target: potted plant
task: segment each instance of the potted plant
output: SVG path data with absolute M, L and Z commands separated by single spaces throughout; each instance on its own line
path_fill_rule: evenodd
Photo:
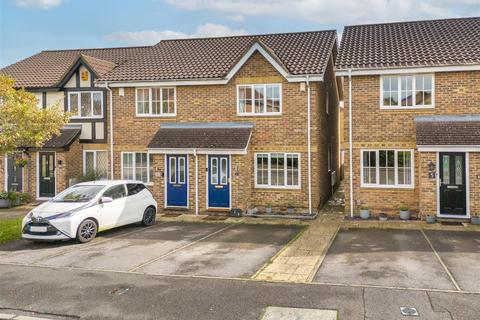
M 10 203 L 9 194 L 8 192 L 0 192 L 0 208 L 6 208 L 10 207 Z
M 20 203 L 27 203 L 31 201 L 32 199 L 31 195 L 29 193 L 23 192 L 21 194 L 20 192 L 18 196 Z
M 295 211 L 294 204 L 291 202 L 287 204 L 287 213 L 290 214 L 290 215 L 295 213 Z
M 370 215 L 370 209 L 367 207 L 361 207 L 360 210 L 360 218 L 363 219 L 369 219 Z
M 267 203 L 266 208 L 266 213 L 268 214 L 272 214 L 272 205 L 271 203 Z
M 19 158 L 21 159 L 17 159 L 15 162 L 16 166 L 24 168 L 22 167 L 25 167 L 27 164 L 27 159 Z
M 403 220 L 409 220 L 410 218 L 410 212 L 409 207 L 405 206 L 406 205 L 401 205 L 399 208 L 400 219 Z
M 471 217 L 471 223 L 475 225 L 480 225 L 480 215 L 475 215 Z
M 14 191 L 10 191 L 9 193 L 8 191 L 8 198 L 10 201 L 10 206 L 16 206 L 20 204 L 20 202 L 19 193 L 18 193 Z
M 256 207 L 251 207 L 247 209 L 247 214 L 256 214 L 258 212 L 258 208 Z
M 432 224 L 436 222 L 436 217 L 432 215 L 427 215 L 425 219 L 426 219 L 427 224 Z
M 379 220 L 382 221 L 387 221 L 388 219 L 388 215 L 385 213 L 380 213 L 379 216 Z

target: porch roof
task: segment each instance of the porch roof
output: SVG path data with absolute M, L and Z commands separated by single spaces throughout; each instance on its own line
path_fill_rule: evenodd
M 81 131 L 81 126 L 75 125 L 68 125 L 60 129 L 60 135 L 54 135 L 48 140 L 44 143 L 42 147 L 26 147 L 26 149 L 33 149 L 37 150 L 48 149 L 67 149 L 79 138 Z
M 419 116 L 415 117 L 416 135 L 416 141 L 418 146 L 436 146 L 440 145 L 445 146 L 480 146 L 480 115 L 463 115 L 453 116 L 447 115 L 445 116 Z
M 248 146 L 253 127 L 253 123 L 247 122 L 219 122 L 213 123 L 171 123 L 161 124 L 160 128 L 150 142 L 147 148 L 157 150 L 183 150 L 187 149 L 191 150 L 195 149 L 200 151 L 211 150 L 227 150 L 245 151 Z

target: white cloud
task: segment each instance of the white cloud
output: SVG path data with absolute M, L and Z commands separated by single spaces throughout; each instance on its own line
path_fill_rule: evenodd
M 62 2 L 62 0 L 15 0 L 15 4 L 20 7 L 30 9 L 41 9 L 46 10 L 50 8 L 59 6 Z
M 167 30 L 160 31 L 156 30 L 130 31 L 121 31 L 106 35 L 105 38 L 108 41 L 121 43 L 131 45 L 152 45 L 162 40 L 182 38 L 207 37 L 212 37 L 248 34 L 244 29 L 233 30 L 227 26 L 219 24 L 207 23 L 198 26 L 195 32 L 191 34 L 187 34 L 182 32 Z
M 338 0 L 334 1 L 328 0 L 265 0 L 261 1 L 255 0 L 167 0 L 168 3 L 183 9 L 193 11 L 203 10 L 217 12 L 241 21 L 241 17 L 251 17 L 266 16 L 285 17 L 295 20 L 307 20 L 313 22 L 327 24 L 347 24 L 410 20 L 446 17 L 461 15 L 475 15 L 480 13 L 480 7 L 477 0 L 403 0 L 399 1 L 385 0 Z

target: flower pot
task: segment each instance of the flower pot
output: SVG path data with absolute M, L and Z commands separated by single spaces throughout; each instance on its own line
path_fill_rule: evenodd
M 0 208 L 9 208 L 10 206 L 10 201 L 7 199 L 0 199 Z
M 369 219 L 370 215 L 370 210 L 368 209 L 361 209 L 360 211 L 360 215 L 361 219 Z
M 436 220 L 435 216 L 428 215 L 427 214 L 426 219 L 427 224 L 432 224 L 436 222 Z
M 403 220 L 409 220 L 410 218 L 410 211 L 408 210 L 404 211 L 400 210 L 400 219 Z
M 471 223 L 475 225 L 480 225 L 480 216 L 472 216 L 471 219 Z
M 388 220 L 388 216 L 386 214 L 383 214 L 379 215 L 379 220 L 382 221 L 386 221 Z
M 272 207 L 266 207 L 266 213 L 268 214 L 272 214 Z
M 247 213 L 250 214 L 255 214 L 259 211 L 258 210 L 255 206 L 254 208 L 251 208 L 247 209 Z
M 295 209 L 292 207 L 288 207 L 287 209 L 287 213 L 291 215 L 295 213 Z

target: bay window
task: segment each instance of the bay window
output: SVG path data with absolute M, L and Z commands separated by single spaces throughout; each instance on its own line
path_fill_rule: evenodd
M 157 87 L 153 88 L 136 88 L 136 116 L 176 116 L 176 93 L 175 88 L 171 87 Z
M 407 108 L 426 108 L 433 107 L 434 103 L 434 78 L 432 74 L 426 75 L 418 75 L 386 76 L 381 77 L 381 107 L 386 109 Z
M 256 84 L 254 85 L 241 85 L 237 86 L 237 111 L 239 115 L 258 115 L 281 114 L 281 84 Z
M 145 152 L 122 152 L 122 179 L 129 180 L 136 180 L 141 181 L 145 183 L 149 183 L 153 177 L 152 162 L 152 155 Z
M 103 118 L 103 92 L 99 91 L 83 91 L 81 92 L 69 92 L 68 95 L 67 110 L 72 113 L 74 118 Z
M 414 177 L 413 166 L 413 150 L 361 150 L 361 183 L 362 187 L 398 187 L 413 188 L 413 181 Z
M 255 187 L 280 188 L 287 188 L 291 189 L 300 187 L 300 171 L 299 154 L 293 153 L 259 153 L 255 155 Z

